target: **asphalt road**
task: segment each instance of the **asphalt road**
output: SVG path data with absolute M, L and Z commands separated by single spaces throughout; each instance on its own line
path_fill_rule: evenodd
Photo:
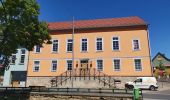
M 144 100 L 170 100 L 170 90 L 156 91 L 154 91 L 144 90 L 144 93 L 143 94 Z

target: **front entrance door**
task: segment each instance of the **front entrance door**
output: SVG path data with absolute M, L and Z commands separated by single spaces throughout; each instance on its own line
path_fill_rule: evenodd
M 84 59 L 86 60 L 81 60 L 80 63 L 81 67 L 80 65 L 80 75 L 86 76 L 88 73 L 88 68 L 89 70 L 88 63 L 88 59 Z

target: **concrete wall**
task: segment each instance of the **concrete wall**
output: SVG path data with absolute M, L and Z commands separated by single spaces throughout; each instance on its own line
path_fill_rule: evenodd
M 95 81 L 93 77 L 92 76 L 89 80 L 89 77 L 85 77 L 85 80 L 84 77 L 76 77 L 76 80 L 75 77 L 72 77 L 70 81 L 70 78 L 63 82 L 61 86 L 61 84 L 58 85 L 58 87 L 65 88 L 70 87 L 70 88 L 72 87 L 72 83 L 73 83 L 73 87 L 76 88 L 109 88 L 109 85 L 105 85 L 105 87 L 103 82 L 101 82 L 99 84 L 99 79 L 96 77 Z M 51 87 L 51 82 L 50 84 L 51 79 L 55 78 L 53 77 L 27 77 L 27 86 L 42 86 Z M 112 81 L 114 79 L 122 81 L 120 82 L 122 83 L 117 83 L 115 84 L 116 88 L 124 88 L 124 84 L 129 81 L 132 81 L 136 79 L 136 77 L 111 77 Z M 113 87 L 115 86 L 110 86 Z M 113 82 L 112 84 L 114 84 Z M 108 83 L 108 80 L 107 81 Z
M 11 71 L 27 71 L 27 67 L 28 57 L 28 51 L 25 49 L 26 51 L 24 64 L 22 64 L 20 63 L 21 55 L 21 49 L 23 49 L 25 48 L 20 48 L 20 49 L 17 49 L 16 58 L 15 64 L 10 64 L 10 68 L 7 70 L 5 70 L 4 77 L 3 86 L 11 86 Z M 25 86 L 25 82 L 20 82 L 20 86 Z

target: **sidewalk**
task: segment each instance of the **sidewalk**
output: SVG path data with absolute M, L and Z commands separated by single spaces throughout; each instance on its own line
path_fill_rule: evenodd
M 159 87 L 158 90 L 159 91 L 170 90 L 170 82 L 158 82 Z

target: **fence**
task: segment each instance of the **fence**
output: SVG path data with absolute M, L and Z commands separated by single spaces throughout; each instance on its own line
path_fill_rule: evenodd
M 56 95 L 73 96 L 82 96 L 99 97 L 121 97 L 119 98 L 124 97 L 133 98 L 133 90 L 123 89 L 117 89 L 101 88 L 48 88 L 41 86 L 37 86 L 33 87 L 0 87 L 0 96 L 5 96 L 5 95 L 9 96 L 10 95 L 22 95 L 22 96 L 26 95 L 28 96 L 30 94 L 34 94 L 38 95 L 36 94 L 52 95 Z M 140 90 L 141 92 L 142 94 L 142 90 Z

